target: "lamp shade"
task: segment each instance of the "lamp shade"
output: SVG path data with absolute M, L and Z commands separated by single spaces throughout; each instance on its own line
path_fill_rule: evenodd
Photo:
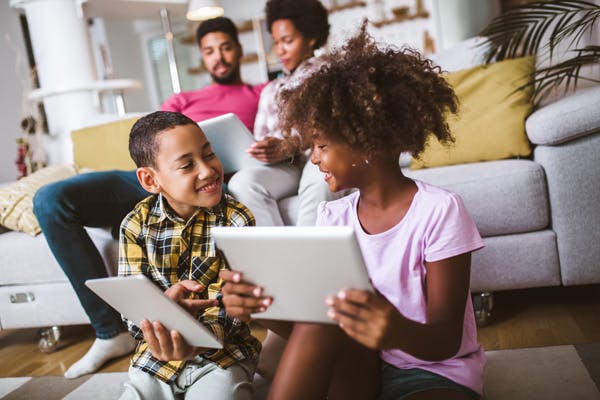
M 218 17 L 224 15 L 224 9 L 217 1 L 213 0 L 190 0 L 186 16 L 188 20 L 199 21 L 213 18 Z

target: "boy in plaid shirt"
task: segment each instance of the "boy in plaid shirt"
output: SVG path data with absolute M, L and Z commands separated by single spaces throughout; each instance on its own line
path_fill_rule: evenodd
M 129 141 L 130 154 L 137 166 L 137 177 L 144 189 L 154 194 L 138 203 L 121 224 L 119 250 L 119 276 L 143 274 L 165 291 L 165 295 L 182 305 L 192 313 L 225 344 L 220 350 L 191 347 L 176 331 L 168 332 L 159 321 L 142 321 L 139 327 L 125 319 L 130 332 L 139 342 L 129 369 L 129 378 L 122 399 L 173 399 L 183 395 L 193 398 L 222 399 L 250 399 L 252 395 L 252 379 L 261 344 L 252 336 L 247 325 L 238 319 L 228 316 L 219 301 L 222 282 L 218 273 L 225 268 L 225 260 L 216 248 L 210 233 L 211 226 L 243 226 L 256 224 L 248 208 L 222 192 L 223 169 L 204 134 L 195 122 L 179 113 L 158 111 L 141 118 L 132 128 Z M 132 292 L 132 301 L 144 301 L 136 298 Z

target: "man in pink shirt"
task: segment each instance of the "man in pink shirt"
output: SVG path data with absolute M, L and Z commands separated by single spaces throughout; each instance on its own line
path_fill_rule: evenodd
M 233 111 L 252 132 L 258 105 L 258 99 L 265 84 L 252 86 L 243 82 L 240 73 L 240 63 L 243 51 L 238 39 L 236 26 L 228 19 L 221 17 L 203 22 L 199 27 L 196 35 L 205 68 L 210 74 L 213 80 L 213 84 L 197 90 L 181 92 L 170 97 L 160 108 L 164 111 L 174 111 L 182 113 L 195 121 L 199 121 L 228 113 Z
M 220 17 L 206 21 L 199 26 L 196 35 L 202 56 L 203 64 L 213 79 L 213 84 L 196 90 L 181 92 L 172 96 L 162 105 L 161 110 L 180 112 L 195 121 L 200 121 L 227 113 L 234 112 L 252 132 L 258 105 L 258 99 L 265 84 L 254 86 L 244 83 L 241 78 L 240 69 L 240 63 L 243 51 L 238 39 L 236 27 L 228 18 Z
M 85 280 L 107 276 L 101 255 L 83 227 L 112 227 L 115 237 L 123 217 L 140 201 L 149 195 L 139 184 L 135 171 L 107 171 L 83 174 L 42 187 L 34 196 L 34 211 L 50 248 L 59 264 L 69 279 L 96 332 L 96 340 L 86 355 L 67 370 L 64 377 L 73 378 L 96 371 L 108 360 L 131 352 L 136 344 L 122 322 L 120 314 L 110 307 L 85 286 Z M 254 86 L 243 83 L 240 76 L 240 61 L 243 54 L 235 25 L 227 18 L 220 17 L 203 22 L 198 28 L 197 37 L 204 63 L 215 83 L 204 88 L 174 95 L 162 105 L 163 110 L 182 112 L 196 122 L 233 111 L 252 132 L 260 94 L 264 85 Z

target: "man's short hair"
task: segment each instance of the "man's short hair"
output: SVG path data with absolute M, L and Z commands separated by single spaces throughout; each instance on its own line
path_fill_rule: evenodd
M 213 32 L 223 32 L 227 34 L 238 44 L 239 44 L 238 32 L 237 28 L 233 22 L 229 18 L 223 17 L 218 17 L 209 19 L 202 22 L 198 27 L 196 33 L 196 39 L 198 44 L 200 44 L 201 39 L 206 35 Z
M 156 167 L 156 156 L 159 150 L 157 138 L 158 134 L 166 130 L 179 126 L 191 124 L 196 125 L 194 121 L 181 113 L 166 111 L 156 111 L 145 116 L 136 121 L 131 129 L 129 139 L 129 149 L 130 155 L 137 167 Z

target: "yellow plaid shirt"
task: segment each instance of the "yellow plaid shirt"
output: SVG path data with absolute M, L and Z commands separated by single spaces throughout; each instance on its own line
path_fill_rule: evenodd
M 198 297 L 220 300 L 222 283 L 217 274 L 227 266 L 224 257 L 216 248 L 214 240 L 209 233 L 212 226 L 240 226 L 255 225 L 254 217 L 246 207 L 225 194 L 220 204 L 211 210 L 200 208 L 187 222 L 176 215 L 161 195 L 153 195 L 139 202 L 131 213 L 125 217 L 121 225 L 119 247 L 119 276 L 143 274 L 151 280 L 164 291 L 179 281 L 189 279 L 195 280 L 206 288 Z M 212 307 L 207 309 L 197 318 L 207 326 L 224 344 L 223 349 L 206 351 L 201 356 L 225 368 L 240 360 L 256 361 L 261 347 L 260 342 L 251 335 L 248 325 L 235 318 L 229 317 L 223 307 Z M 153 357 L 145 342 L 140 328 L 131 321 L 124 319 L 133 337 L 139 341 L 136 351 L 131 361 L 133 366 L 146 372 L 167 383 L 173 383 L 185 365 L 185 361 L 175 361 L 163 362 Z

